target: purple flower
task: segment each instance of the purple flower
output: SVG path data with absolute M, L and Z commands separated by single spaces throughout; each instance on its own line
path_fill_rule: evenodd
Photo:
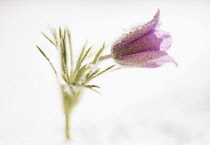
M 170 48 L 172 41 L 171 37 L 169 33 L 161 30 L 157 30 L 157 27 L 159 20 L 160 11 L 158 10 L 156 14 L 153 19 L 144 25 L 143 26 L 139 26 L 135 28 L 127 34 L 122 37 L 122 38 L 115 42 L 112 48 L 112 55 L 117 63 L 121 65 L 133 67 L 138 67 L 155 68 L 161 66 L 166 63 L 168 62 L 172 62 L 176 64 L 176 63 L 173 58 L 172 58 L 168 55 L 166 51 Z

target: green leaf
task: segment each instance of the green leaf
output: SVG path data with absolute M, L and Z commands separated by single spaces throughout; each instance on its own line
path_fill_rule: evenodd
M 91 89 L 91 90 L 96 92 L 96 93 L 100 94 L 100 92 L 92 88 L 101 88 L 99 86 L 95 85 L 84 85 L 84 87 Z
M 82 58 L 81 61 L 81 63 L 85 60 L 87 56 L 90 52 L 92 48 L 91 46 L 86 52 Z
M 113 65 L 105 69 L 96 75 L 92 77 L 92 79 L 99 76 L 100 75 L 101 75 L 109 70 L 115 66 L 116 65 Z
M 73 52 L 71 38 L 71 34 L 69 30 L 68 29 L 67 27 L 66 30 L 69 46 L 70 50 L 70 62 L 71 66 L 70 64 L 71 69 L 71 73 L 73 73 L 74 64 L 73 57 Z
M 102 47 L 98 52 L 95 57 L 93 61 L 93 65 L 94 63 L 95 65 L 98 60 L 103 51 L 105 47 L 105 42 Z
M 92 78 L 94 75 L 98 73 L 100 69 L 98 69 L 92 73 L 88 73 L 86 77 L 86 82 L 89 82 Z
M 63 78 L 68 84 L 69 80 L 67 67 L 64 62 L 63 64 L 62 62 L 61 67 L 62 65 L 62 73 L 64 77 L 65 75 L 65 79 L 63 76 Z
M 58 76 L 56 69 L 55 68 L 48 57 L 46 55 L 39 46 L 36 46 L 41 53 L 46 59 L 51 66 L 53 70 L 57 77 L 57 74 Z
M 63 33 L 61 28 L 59 26 L 59 38 L 60 42 L 59 40 L 60 48 L 61 66 L 63 72 L 66 76 L 68 79 L 68 69 L 67 67 L 68 63 L 67 65 L 68 59 L 67 51 L 66 48 L 67 50 L 66 43 L 66 37 L 65 33 Z
M 77 61 L 77 64 L 74 72 L 77 72 L 80 68 L 82 62 L 81 61 L 83 57 L 85 50 L 86 46 L 86 42 L 85 45 L 83 47 L 81 52 Z
M 87 64 L 85 65 L 79 69 L 79 70 L 75 79 L 75 82 L 79 82 L 80 79 L 83 75 L 89 68 Z
M 47 35 L 42 32 L 41 32 L 44 37 L 51 43 L 56 47 L 57 47 L 57 45 L 54 41 L 53 43 L 53 40 L 50 39 Z
M 68 50 L 67 52 L 66 39 L 66 34 L 64 30 L 64 33 L 62 37 L 62 42 L 64 51 L 65 61 L 66 66 L 67 68 L 68 57 L 68 53 L 67 55 Z
M 65 75 L 63 72 L 62 77 L 67 84 L 68 82 L 68 76 L 67 78 L 66 73 Z
M 62 38 L 62 30 L 60 26 L 59 29 L 59 37 Z
M 95 85 L 85 85 L 86 87 L 95 88 L 101 88 L 99 86 Z
M 81 66 L 81 61 L 84 54 L 85 49 L 86 47 L 86 43 L 83 47 L 81 52 L 77 61 L 77 64 L 75 70 L 74 70 L 72 74 L 71 72 L 70 78 L 70 82 L 75 82 L 75 80 L 77 76 L 79 70 Z
M 124 67 L 118 67 L 116 68 L 111 70 L 111 72 L 121 69 L 126 68 Z
M 51 29 L 53 28 L 50 29 L 54 39 L 56 46 L 57 49 L 58 47 L 57 48 L 58 45 L 57 34 L 56 29 Z

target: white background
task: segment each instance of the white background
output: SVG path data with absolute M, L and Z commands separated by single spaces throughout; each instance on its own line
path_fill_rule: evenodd
M 150 20 L 159 8 L 161 12 L 160 20 L 161 24 L 160 29 L 170 32 L 173 38 L 173 44 L 168 53 L 180 64 L 177 68 L 171 63 L 155 69 L 130 68 L 109 73 L 91 82 L 102 87 L 100 91 L 101 95 L 86 89 L 79 105 L 75 108 L 71 118 L 71 132 L 73 140 L 66 144 L 75 145 L 196 145 L 210 145 L 210 81 L 210 0 L 154 1 L 133 0 L 111 1 L 93 0 L 72 2 L 74 1 L 28 1 L 0 0 L 0 145 L 65 145 L 64 130 L 64 119 L 60 91 L 54 74 L 47 62 L 36 49 L 35 45 L 41 46 L 56 64 L 56 51 L 39 32 L 43 31 L 49 33 L 49 27 L 68 26 L 72 31 L 74 47 L 77 54 L 86 41 L 97 50 L 106 41 L 108 53 L 113 42 L 124 32 L 123 30 L 138 24 L 142 24 Z

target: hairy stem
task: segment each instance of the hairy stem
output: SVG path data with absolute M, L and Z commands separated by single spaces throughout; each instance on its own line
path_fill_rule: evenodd
M 69 122 L 70 124 L 69 120 L 70 122 L 69 117 L 69 113 L 65 113 L 65 133 L 67 141 L 69 138 L 70 140 L 70 132 L 69 134 L 70 127 Z
M 71 129 L 70 124 L 70 118 L 72 110 L 78 102 L 80 94 L 80 92 L 78 91 L 75 92 L 72 87 L 73 86 L 62 86 L 63 102 L 64 111 L 65 119 L 65 135 L 67 140 L 71 139 L 70 130 Z
M 108 54 L 108 55 L 101 56 L 99 59 L 99 61 L 105 60 L 111 58 L 112 56 L 112 54 Z

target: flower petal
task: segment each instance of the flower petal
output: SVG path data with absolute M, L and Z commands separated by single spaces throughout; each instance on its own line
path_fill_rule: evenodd
M 134 49 L 133 51 L 137 53 L 139 52 L 152 51 L 167 51 L 170 47 L 172 43 L 172 39 L 170 34 L 167 32 L 160 30 L 155 30 L 147 34 L 133 42 L 129 44 L 128 43 L 128 47 L 126 46 L 128 48 L 132 47 Z
M 115 42 L 113 49 L 118 48 L 123 46 L 121 45 L 124 45 L 141 37 L 155 29 L 158 24 L 159 20 L 160 11 L 159 8 L 156 14 L 151 21 L 150 21 L 144 25 L 142 26 L 138 26 L 134 28 L 133 29 L 133 30 L 129 32 L 130 33 L 124 35 L 122 38 Z
M 168 32 L 157 30 L 155 30 L 151 32 L 136 40 L 130 43 L 129 43 L 123 47 L 119 50 L 113 50 L 112 52 L 115 58 L 116 57 L 124 56 L 126 55 L 133 54 L 141 52 L 152 51 L 157 51 L 161 50 L 162 51 L 166 51 L 170 48 L 172 41 L 170 34 Z
M 174 60 L 174 59 L 169 56 L 166 52 L 162 51 L 152 51 L 148 52 L 144 52 L 135 54 L 127 55 L 129 56 L 124 56 L 117 58 L 115 58 L 115 61 L 119 64 L 124 66 L 135 67 L 155 68 L 164 65 L 166 63 L 171 62 L 177 65 L 177 64 Z
M 154 32 L 157 37 L 157 38 L 162 39 L 162 41 L 160 45 L 160 51 L 166 51 L 171 47 L 172 43 L 172 38 L 170 34 L 168 32 L 160 30 L 157 30 Z

